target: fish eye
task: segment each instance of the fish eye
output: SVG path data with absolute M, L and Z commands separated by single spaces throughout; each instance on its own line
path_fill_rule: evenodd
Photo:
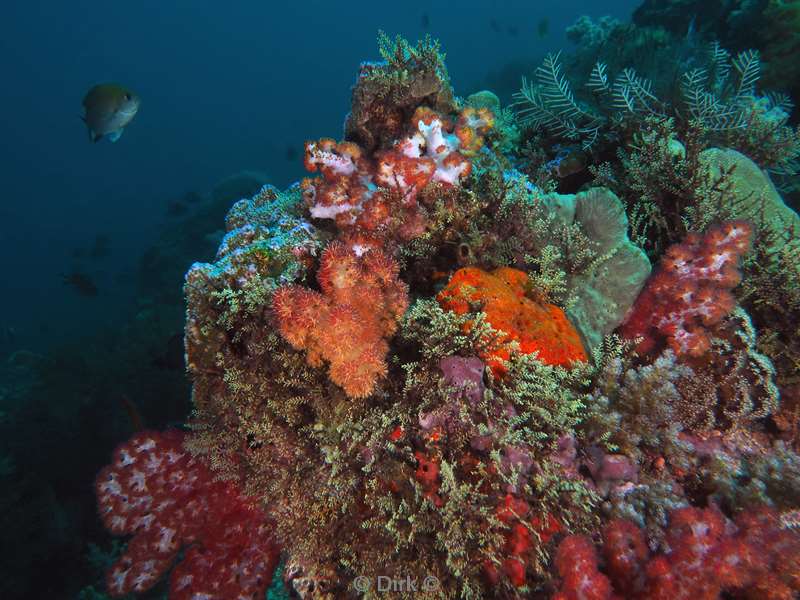
M 130 93 L 126 93 L 125 95 L 125 99 L 126 101 L 130 101 L 132 98 L 131 94 Z

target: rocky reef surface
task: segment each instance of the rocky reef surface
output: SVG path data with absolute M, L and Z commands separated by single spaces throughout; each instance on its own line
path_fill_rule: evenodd
M 380 62 L 360 65 L 343 138 L 307 141 L 304 158 L 309 177 L 283 191 L 268 184 L 231 206 L 214 260 L 193 264 L 185 277 L 185 356 L 192 383 L 193 412 L 183 430 L 141 431 L 118 449 L 94 486 L 104 524 L 111 532 L 133 536 L 107 573 L 109 595 L 148 591 L 169 571 L 170 598 L 263 598 L 278 570 L 290 594 L 304 598 L 376 597 L 389 586 L 403 598 L 793 598 L 800 592 L 800 260 L 797 220 L 772 178 L 791 193 L 800 135 L 790 124 L 788 100 L 760 89 L 758 52 L 706 45 L 679 69 L 677 94 L 669 94 L 670 72 L 638 73 L 604 58 L 615 35 L 667 47 L 669 34 L 585 19 L 570 30 L 582 48 L 566 66 L 560 55 L 549 55 L 509 108 L 488 90 L 459 98 L 452 89 L 438 43 L 379 37 Z M 595 59 L 580 86 L 571 80 L 589 52 Z

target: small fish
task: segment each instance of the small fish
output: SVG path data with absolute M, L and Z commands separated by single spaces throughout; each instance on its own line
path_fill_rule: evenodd
M 545 17 L 541 19 L 538 23 L 537 28 L 537 33 L 539 38 L 542 39 L 546 37 L 549 31 L 549 19 Z
M 78 271 L 74 271 L 71 273 L 63 276 L 63 283 L 70 286 L 79 294 L 86 297 L 93 297 L 98 295 L 98 289 L 93 280 L 87 275 Z
M 509 25 L 508 24 L 507 29 L 508 34 L 514 37 L 518 36 L 519 30 L 515 25 Z
M 110 83 L 96 85 L 90 89 L 83 100 L 85 114 L 82 118 L 87 127 L 91 141 L 96 142 L 106 136 L 111 142 L 116 142 L 120 137 L 124 129 L 136 115 L 140 105 L 140 98 L 134 93 L 119 85 Z
M 494 32 L 498 33 L 502 32 L 502 29 L 500 25 L 495 19 L 491 19 L 489 23 L 490 27 Z
M 428 14 L 427 13 L 423 13 L 421 17 L 421 25 L 423 29 L 428 29 L 430 26 L 430 19 Z
M 288 145 L 285 152 L 286 160 L 293 163 L 297 160 L 298 152 L 296 148 L 292 145 Z

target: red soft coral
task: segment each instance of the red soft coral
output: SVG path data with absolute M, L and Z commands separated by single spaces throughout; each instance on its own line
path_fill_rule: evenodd
M 643 567 L 649 553 L 644 533 L 630 521 L 622 519 L 614 519 L 603 528 L 603 553 L 606 563 L 606 568 L 618 591 L 626 597 L 631 597 L 635 591 L 640 591 L 643 584 Z
M 743 513 L 732 524 L 715 508 L 686 507 L 673 511 L 670 516 L 666 539 L 667 552 L 650 558 L 643 533 L 632 523 L 622 520 L 614 520 L 605 527 L 603 553 L 608 578 L 598 570 L 598 563 L 589 539 L 581 536 L 570 536 L 561 543 L 557 552 L 556 566 L 563 581 L 561 592 L 554 599 L 610 597 L 611 589 L 606 586 L 608 579 L 613 585 L 613 591 L 633 600 L 717 600 L 723 597 L 768 600 L 792 600 L 800 589 L 800 534 L 783 526 L 778 515 L 773 509 L 763 508 Z M 587 590 L 607 595 L 587 596 Z
M 702 237 L 692 233 L 681 243 L 668 248 L 657 271 L 648 280 L 621 328 L 622 335 L 628 339 L 643 338 L 638 347 L 639 353 L 652 353 L 667 344 L 677 355 L 700 356 L 710 348 L 708 328 L 720 322 L 736 305 L 730 290 L 740 282 L 739 259 L 749 250 L 752 234 L 751 225 L 742 221 L 731 221 L 711 228 Z
M 139 433 L 117 449 L 113 462 L 99 473 L 95 485 L 100 514 L 106 526 L 113 534 L 133 534 L 125 552 L 108 571 L 107 580 L 108 593 L 114 597 L 150 589 L 170 567 L 181 549 L 186 549 L 183 560 L 172 572 L 170 599 L 176 600 L 200 597 L 215 600 L 263 598 L 277 564 L 280 551 L 272 536 L 272 527 L 255 500 L 244 496 L 233 482 L 216 481 L 208 466 L 202 460 L 189 454 L 183 447 L 184 433 L 176 431 Z
M 563 581 L 560 591 L 554 596 L 552 600 L 608 600 L 612 598 L 612 588 L 609 579 L 599 571 L 597 554 L 589 537 L 578 535 L 571 535 L 564 539 L 559 546 L 555 558 L 555 565 L 559 575 Z

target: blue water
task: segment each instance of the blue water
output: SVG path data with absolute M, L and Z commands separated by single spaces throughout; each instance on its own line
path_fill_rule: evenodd
M 0 71 L 3 75 L 0 163 L 2 202 L 0 206 L 0 242 L 5 250 L 0 326 L 13 326 L 22 346 L 37 346 L 93 328 L 99 319 L 109 323 L 131 304 L 134 262 L 164 220 L 165 205 L 190 190 L 204 191 L 224 177 L 247 168 L 263 172 L 280 188 L 302 175 L 301 157 L 287 161 L 287 148 L 321 136 L 339 137 L 349 102 L 349 92 L 359 61 L 378 58 L 375 40 L 379 29 L 414 40 L 429 32 L 441 40 L 456 93 L 464 95 L 485 87 L 488 74 L 515 60 L 535 65 L 546 50 L 569 46 L 562 31 L 580 15 L 628 17 L 637 1 L 533 3 L 524 0 L 457 3 L 428 1 L 403 4 L 310 2 L 296 3 L 236 2 L 225 6 L 211 1 L 139 2 L 120 5 L 88 1 L 60 3 L 37 1 L 8 3 L 4 9 L 0 51 Z M 92 84 L 114 80 L 135 90 L 142 98 L 141 110 L 118 144 L 89 143 L 80 115 L 82 97 Z M 73 248 L 89 245 L 98 233 L 110 237 L 112 253 L 108 259 L 87 265 L 101 292 L 97 298 L 82 298 L 63 286 L 60 275 L 84 264 L 71 258 Z M 542 18 L 549 19 L 549 34 L 541 39 L 535 29 Z

